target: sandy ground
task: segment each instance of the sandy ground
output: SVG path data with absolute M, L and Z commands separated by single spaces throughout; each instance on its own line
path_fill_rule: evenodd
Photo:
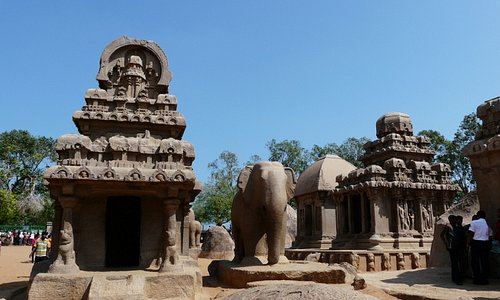
M 1 246 L 0 261 L 0 299 L 5 298 L 12 293 L 12 291 L 24 286 L 27 286 L 32 266 L 31 260 L 29 256 L 31 250 L 31 246 Z
M 14 298 L 8 298 L 14 291 L 22 291 L 21 287 L 27 287 L 32 266 L 29 256 L 30 250 L 30 246 L 5 246 L 1 248 L 0 259 L 0 299 L 4 298 L 16 300 L 24 298 L 24 294 L 19 294 Z M 199 259 L 200 269 L 201 267 L 204 283 L 204 293 L 214 298 L 218 295 L 219 297 L 231 294 L 239 290 L 228 287 L 221 286 L 217 281 L 209 276 L 207 268 L 211 261 L 208 259 Z M 385 293 L 382 289 L 370 285 L 363 292 L 381 299 L 398 299 Z

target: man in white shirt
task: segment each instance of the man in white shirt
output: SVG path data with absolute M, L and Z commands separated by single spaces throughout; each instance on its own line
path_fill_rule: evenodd
M 471 222 L 469 229 L 469 239 L 468 239 L 471 251 L 471 262 L 473 274 L 473 283 L 482 285 L 489 284 L 488 280 L 489 270 L 489 254 L 491 247 L 491 243 L 490 238 L 493 233 L 491 229 L 488 225 L 485 219 L 486 215 L 484 211 L 481 210 L 476 213 L 478 219 Z

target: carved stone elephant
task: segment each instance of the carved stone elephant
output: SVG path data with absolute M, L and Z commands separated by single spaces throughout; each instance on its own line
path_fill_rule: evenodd
M 283 167 L 280 162 L 260 162 L 252 166 L 247 166 L 241 172 L 238 178 L 238 191 L 233 200 L 232 211 L 232 231 L 235 244 L 235 257 L 233 261 L 238 263 L 244 261 L 249 262 L 257 258 L 264 263 L 267 255 L 267 263 L 271 265 L 280 262 L 287 262 L 284 252 L 285 239 L 287 228 L 287 219 L 285 211 L 289 200 L 293 197 L 296 180 L 292 169 Z
M 189 241 L 189 248 L 200 247 L 201 243 L 201 236 L 202 226 L 200 222 L 195 220 L 195 215 L 193 209 L 189 209 L 189 234 L 190 232 Z

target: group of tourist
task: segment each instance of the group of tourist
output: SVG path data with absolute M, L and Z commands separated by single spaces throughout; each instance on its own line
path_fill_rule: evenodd
M 498 213 L 499 220 L 496 225 L 496 233 L 493 237 L 493 231 L 486 222 L 486 213 L 480 209 L 472 218 L 472 222 L 469 225 L 463 226 L 463 217 L 454 215 L 448 217 L 449 223 L 441 233 L 441 237 L 450 255 L 452 281 L 458 285 L 462 285 L 464 277 L 468 270 L 469 260 L 472 268 L 473 284 L 484 285 L 489 284 L 488 278 L 489 274 L 489 254 L 492 247 L 493 239 L 500 240 L 500 209 Z
M 1 235 L 4 239 L 4 244 L 7 245 L 14 245 L 18 246 L 25 245 L 27 246 L 32 244 L 34 239 L 37 232 L 31 231 L 32 232 L 17 230 L 12 230 L 14 231 L 9 231 Z

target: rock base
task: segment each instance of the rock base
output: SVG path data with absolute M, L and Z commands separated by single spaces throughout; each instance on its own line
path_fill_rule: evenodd
M 182 272 L 177 272 L 159 273 L 154 271 L 146 270 L 113 271 L 91 272 L 82 271 L 75 274 L 64 274 L 42 273 L 36 275 L 33 279 L 28 294 L 28 299 L 54 300 L 61 299 L 72 299 L 76 300 L 85 299 L 185 299 L 203 299 L 207 298 L 202 294 L 202 276 L 199 268 L 184 268 Z
M 246 288 L 250 282 L 269 280 L 284 280 L 307 281 L 311 281 L 319 283 L 350 283 L 353 277 L 343 268 L 339 266 L 330 266 L 326 264 L 313 262 L 293 262 L 285 264 L 267 265 L 246 265 L 236 264 L 230 261 L 213 261 L 208 270 L 212 270 L 211 276 L 215 276 L 224 284 L 237 288 Z

